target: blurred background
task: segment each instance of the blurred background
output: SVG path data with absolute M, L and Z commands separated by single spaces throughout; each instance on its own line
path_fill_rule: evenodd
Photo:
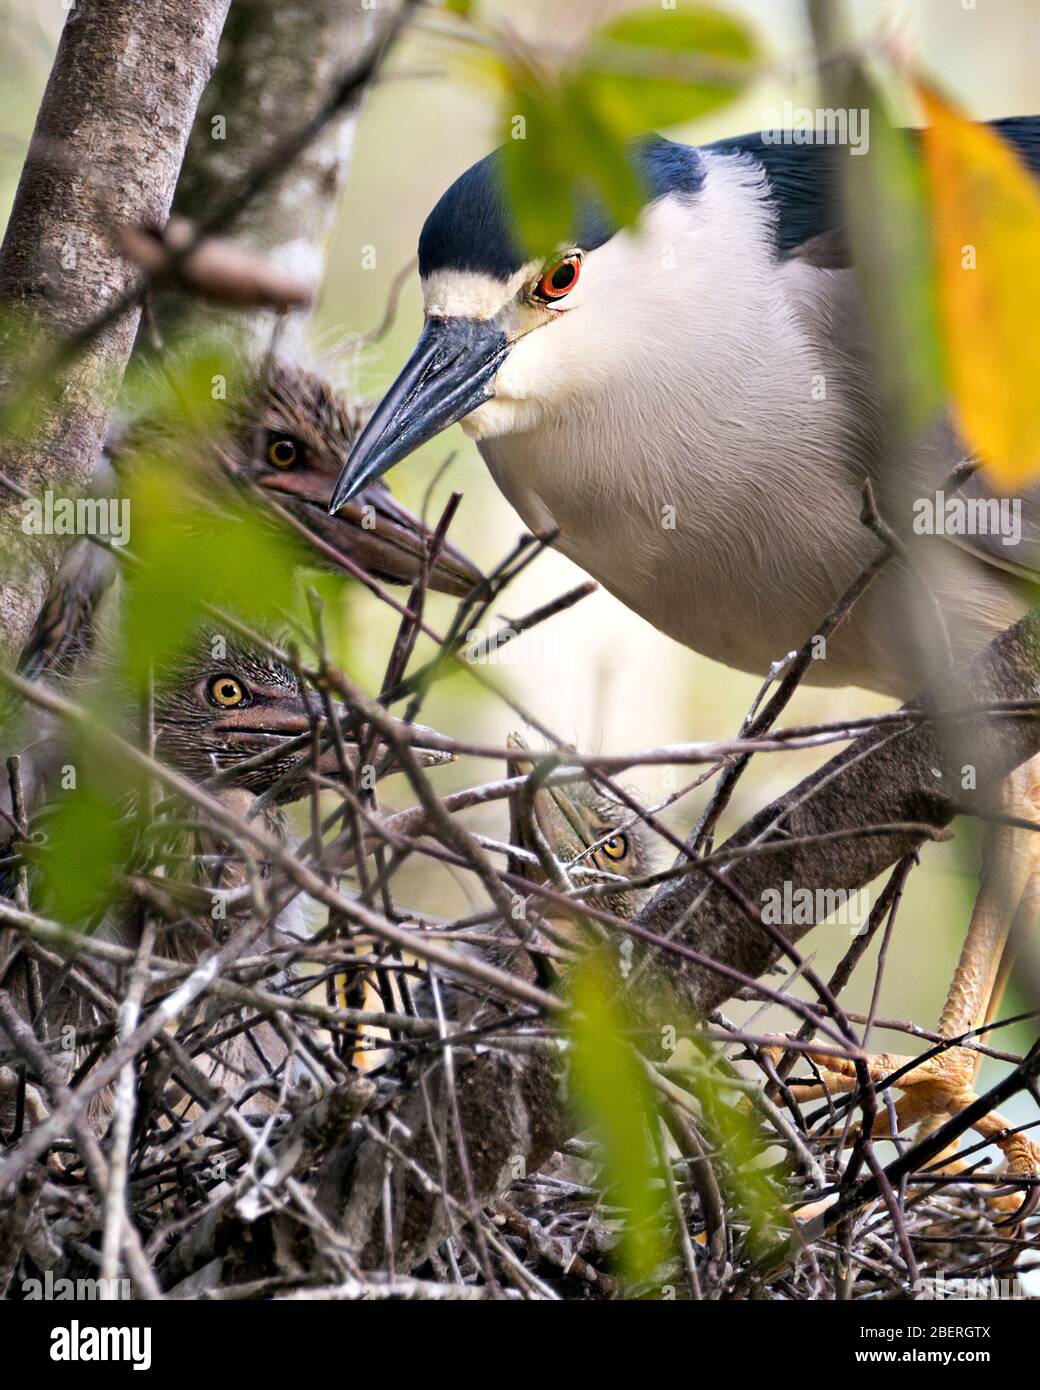
M 362 347 L 358 340 L 383 320 L 391 284 L 413 255 L 422 221 L 444 188 L 500 138 L 497 94 L 481 72 L 474 46 L 452 37 L 451 19 L 432 15 L 417 22 L 370 96 L 361 119 L 352 174 L 341 207 L 312 340 L 323 370 L 365 397 L 377 397 L 402 365 L 420 328 L 421 304 L 416 274 L 407 277 L 392 327 L 376 345 Z M 480 668 L 563 739 L 589 751 L 615 752 L 678 741 L 734 736 L 760 682 L 701 659 L 656 632 L 601 591 L 508 649 L 510 662 Z M 893 36 L 970 113 L 981 118 L 1040 112 L 1040 74 L 1035 63 L 1040 24 L 1035 0 L 906 0 L 865 0 L 852 6 L 863 37 Z M 934 1028 L 976 887 L 977 851 L 970 827 L 959 826 L 956 844 L 927 847 L 904 900 L 887 966 L 880 1014 Z M 0 7 L 0 218 L 7 215 L 66 8 L 56 0 L 7 0 Z M 771 61 L 768 73 L 740 99 L 708 120 L 667 133 L 697 143 L 762 127 L 765 112 L 784 103 L 816 105 L 808 32 L 799 0 L 730 0 L 726 7 L 752 22 Z M 473 447 L 456 427 L 392 475 L 393 488 L 415 507 L 449 453 L 452 461 L 434 487 L 430 507 L 435 515 L 453 488 L 465 492 L 453 537 L 487 570 L 521 535 L 521 523 L 495 487 Z M 556 51 L 630 6 L 613 0 L 513 0 L 479 7 L 512 26 L 532 44 Z M 463 674 L 451 677 L 433 693 L 421 718 L 447 731 L 499 745 L 522 720 Z M 344 664 L 371 689 L 379 683 L 394 628 L 387 611 L 354 589 L 338 631 Z M 808 773 L 822 755 L 760 756 L 745 776 L 722 827 L 732 827 Z M 580 582 L 584 576 L 562 557 L 547 553 L 526 571 L 502 602 L 501 617 L 515 618 Z M 885 708 L 881 698 L 856 690 L 801 690 L 787 713 L 785 723 L 831 720 Z M 446 914 L 465 910 L 470 888 L 441 867 L 413 865 L 400 898 Z M 825 975 L 849 945 L 849 927 L 823 926 L 802 943 Z M 634 771 L 628 782 L 651 805 L 678 789 L 685 771 L 654 768 Z M 851 1008 L 868 1007 L 876 948 L 867 957 L 845 997 Z M 703 806 L 703 791 L 681 799 L 664 817 L 682 833 Z M 498 836 L 505 832 L 503 812 L 473 814 L 470 823 Z M 438 771 L 444 789 L 473 778 L 477 763 Z M 442 630 L 450 620 L 451 602 L 433 595 L 430 611 Z M 907 1038 L 879 1029 L 876 1046 L 908 1051 Z M 1004 1033 L 996 1045 L 1024 1051 L 1026 1035 Z M 390 783 L 384 798 L 404 804 L 408 789 Z M 1004 1013 L 1016 1012 L 1022 1000 L 1012 989 Z M 486 777 L 502 775 L 488 763 Z

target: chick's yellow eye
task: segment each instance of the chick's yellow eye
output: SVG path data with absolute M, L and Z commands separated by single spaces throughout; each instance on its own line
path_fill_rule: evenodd
M 604 856 L 610 860 L 618 862 L 624 859 L 628 852 L 628 840 L 622 833 L 610 837 L 601 843 L 600 848 Z
M 288 437 L 278 436 L 270 439 L 268 444 L 267 455 L 268 461 L 276 467 L 284 469 L 290 467 L 297 461 L 299 450 L 296 441 Z
M 537 284 L 535 292 L 538 297 L 546 301 L 559 300 L 570 292 L 578 282 L 581 268 L 581 258 L 577 255 L 571 255 L 546 267 Z
M 214 703 L 225 708 L 231 708 L 239 705 L 245 700 L 245 690 L 237 679 L 228 675 L 222 675 L 217 677 L 210 683 L 209 694 Z

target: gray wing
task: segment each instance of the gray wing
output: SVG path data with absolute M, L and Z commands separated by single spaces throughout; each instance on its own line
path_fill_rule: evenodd
M 987 563 L 1023 579 L 1035 582 L 1040 578 L 1040 485 L 1011 496 L 997 492 L 982 471 L 971 474 L 959 490 L 958 496 L 965 504 L 973 518 L 972 533 L 964 536 L 947 535 L 947 539 Z
M 851 269 L 852 260 L 846 226 L 841 213 L 840 182 L 845 149 L 825 144 L 788 145 L 771 143 L 759 133 L 718 142 L 708 148 L 714 152 L 749 157 L 762 166 L 777 214 L 774 234 L 778 255 L 793 267 L 833 272 Z M 976 471 L 955 490 L 954 514 L 950 518 L 943 538 L 988 566 L 1028 581 L 1040 579 L 1040 487 L 1032 487 L 1011 497 L 1000 494 L 982 471 Z M 821 339 L 828 339 L 831 349 L 839 339 L 846 362 L 854 370 L 865 369 L 868 336 L 854 287 L 841 275 L 828 275 L 815 306 L 810 293 L 803 306 Z M 965 447 L 947 419 L 937 423 L 913 467 L 915 490 L 938 492 L 966 457 Z M 1010 117 L 988 123 L 1040 177 L 1040 116 Z M 971 534 L 954 534 L 959 514 L 970 517 Z M 833 330 L 836 320 L 842 326 L 840 335 Z M 864 412 L 870 412 L 866 398 L 861 403 Z

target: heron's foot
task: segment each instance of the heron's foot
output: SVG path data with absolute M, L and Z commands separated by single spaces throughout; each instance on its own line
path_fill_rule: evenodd
M 933 1129 L 966 1109 L 978 1099 L 974 1084 L 978 1053 L 957 1046 L 917 1064 L 912 1057 L 885 1053 L 871 1055 L 861 1063 L 874 1085 L 892 1085 L 902 1094 L 893 1107 L 879 1103 L 873 1130 L 875 1139 L 904 1133 L 916 1125 Z M 1005 1159 L 1001 1172 L 1011 1178 L 1040 1178 L 1040 1146 L 1025 1134 L 1014 1131 L 1010 1122 L 995 1110 L 975 1121 L 971 1128 L 1002 1151 Z M 861 1081 L 856 1062 L 815 1049 L 809 1056 L 819 1069 L 821 1080 L 811 1083 L 788 1083 L 793 1096 L 801 1102 L 855 1090 Z M 1023 1219 L 1040 1205 L 1040 1180 L 1028 1187 L 1017 1186 L 1009 1190 L 995 1190 L 988 1202 L 996 1213 L 1009 1214 L 1011 1222 Z M 956 1142 L 937 1161 L 936 1173 L 962 1172 L 966 1165 L 953 1158 Z M 775 1063 L 783 1053 L 782 1047 L 767 1049 Z

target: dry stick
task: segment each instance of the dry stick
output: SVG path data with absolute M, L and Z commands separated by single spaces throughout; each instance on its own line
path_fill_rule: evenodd
M 701 1301 L 702 1297 L 695 1256 L 684 1211 L 668 1155 L 668 1141 L 669 1133 L 663 1116 L 659 1116 L 655 1148 L 664 1179 L 666 1190 L 675 1221 L 683 1264 L 692 1301 Z
M 366 929 L 416 955 L 425 957 L 505 992 L 519 1000 L 557 1013 L 564 1007 L 559 1000 L 509 974 L 472 959 L 464 959 L 430 941 L 417 941 L 412 935 L 331 888 L 320 877 L 298 861 L 281 842 L 251 822 L 245 821 L 184 777 L 152 759 L 112 731 L 99 726 L 86 710 L 54 692 L 39 688 L 0 667 L 0 681 L 30 701 L 73 724 L 100 745 L 152 775 L 168 789 L 205 812 L 220 827 L 254 846 L 266 860 L 278 867 L 297 886 L 320 901 L 345 913 Z M 414 763 L 406 736 L 397 730 L 397 722 L 377 709 L 374 720 L 382 726 L 380 731 L 413 761 L 413 775 L 424 784 L 429 797 L 436 797 Z M 372 708 L 365 711 L 365 718 L 372 722 Z M 218 954 L 224 958 L 226 947 Z
M 66 1085 L 60 1073 L 37 1042 L 31 1030 L 14 1007 L 7 992 L 0 989 L 0 1025 L 47 1088 L 56 1107 L 44 1125 L 50 1126 L 63 1110 L 70 1114 L 76 1108 L 76 1098 Z M 98 1142 L 88 1124 L 74 1121 L 78 1146 L 83 1156 L 89 1178 L 99 1201 L 105 1202 L 110 1182 L 110 1171 Z M 130 1271 L 142 1298 L 157 1299 L 162 1297 L 150 1267 L 144 1257 L 136 1229 L 127 1221 L 124 1233 L 124 1242 Z
M 749 988 L 826 1029 L 826 1025 L 800 1001 L 772 989 L 758 980 L 687 947 L 680 942 L 648 931 L 632 922 L 588 904 L 578 904 L 575 899 L 544 884 L 539 884 L 510 873 L 499 871 L 497 876 L 503 885 L 527 896 L 536 896 L 579 917 L 586 917 L 610 927 L 619 933 L 632 935 L 663 953 L 718 972 L 737 987 Z M 395 836 L 395 842 L 421 853 L 461 867 L 468 866 L 464 858 L 419 842 L 407 841 Z M 840 1049 L 843 1041 L 842 1034 L 832 1034 Z
M 478 600 L 473 596 L 460 602 L 455 618 L 447 635 L 443 637 L 427 627 L 418 614 L 401 604 L 373 581 L 368 581 L 382 599 L 405 619 L 418 622 L 424 632 L 440 645 L 439 656 L 413 676 L 379 698 L 383 704 L 391 703 L 416 685 L 421 687 L 424 680 L 432 679 L 438 665 L 450 659 L 513 707 L 517 708 L 509 698 L 478 674 L 471 665 L 460 661 L 458 650 L 463 640 L 458 634 L 470 609 Z M 549 543 L 551 536 L 525 536 L 494 572 L 474 592 L 475 596 L 486 590 L 483 602 L 485 608 L 539 550 L 529 551 L 532 546 L 540 548 Z M 233 629 L 280 660 L 288 661 L 287 654 L 261 634 L 256 633 L 233 615 L 210 609 Z M 236 766 L 234 773 L 218 774 L 205 785 L 216 785 L 220 777 L 226 780 L 250 767 L 262 765 L 272 759 L 270 750 Z M 294 773 L 287 772 L 257 802 L 262 806 L 285 786 Z M 307 679 L 321 689 L 326 676 L 325 665 L 316 670 L 304 669 Z M 455 741 L 431 734 L 437 747 L 453 752 L 474 751 L 455 747 Z M 413 722 L 421 701 L 414 700 L 403 716 L 406 725 Z M 306 736 L 301 736 L 298 741 L 287 743 L 282 751 L 291 751 L 306 744 Z M 585 590 L 575 590 L 567 597 L 568 605 L 584 595 Z M 354 713 L 347 715 L 347 730 L 351 730 L 357 721 Z M 498 759 L 505 757 L 505 753 L 495 750 L 485 755 Z M 326 821 L 326 827 L 334 823 L 337 812 Z M 513 563 L 528 550 L 528 557 Z M 527 626 L 535 624 L 533 614 Z
M 130 1059 L 118 1075 L 114 1091 L 113 1108 L 114 1118 L 108 1186 L 105 1197 L 101 1268 L 103 1297 L 111 1297 L 118 1271 L 120 1249 L 126 1244 L 126 1231 L 130 1221 L 126 1189 L 129 1154 L 135 1108 L 135 1063 Z M 146 917 L 124 1000 L 120 1004 L 117 1038 L 123 1042 L 138 1025 L 142 1000 L 148 976 L 147 963 L 155 941 L 155 926 Z
M 447 1027 L 436 970 L 431 968 L 428 974 L 440 1035 L 444 1043 L 442 1050 L 445 1082 L 452 1127 L 453 1141 L 462 1175 L 470 1222 L 476 1238 L 478 1252 L 486 1281 L 494 1296 L 499 1296 L 500 1290 L 491 1265 L 482 1223 L 480 1219 L 480 1207 L 468 1154 L 468 1145 L 462 1121 L 455 1079 L 454 1053 L 447 1036 Z
M 116 1078 L 122 1066 L 162 1032 L 168 1023 L 210 986 L 215 985 L 221 972 L 231 964 L 244 946 L 265 928 L 262 920 L 260 925 L 236 933 L 220 951 L 200 960 L 180 987 L 156 1006 L 149 1018 L 112 1051 L 95 1069 L 93 1080 L 63 1098 L 62 1103 L 44 1123 L 33 1128 L 0 1164 L 0 1189 L 17 1180 L 39 1154 L 46 1150 L 67 1124 L 76 1122 L 89 1104 L 91 1098 Z M 434 943 L 414 941 L 405 933 L 400 934 L 411 953 L 435 959 L 458 970 L 473 968 L 478 978 L 502 974 L 481 962 L 459 961 L 456 953 L 445 951 Z M 541 992 L 510 976 L 503 976 L 508 990 L 540 996 Z M 563 1008 L 562 1002 L 549 995 L 548 1007 L 556 1011 Z M 331 905 L 340 905 L 339 895 L 331 894 Z
M 713 867 L 754 858 L 766 857 L 801 849 L 837 843 L 846 844 L 859 839 L 898 835 L 919 836 L 924 840 L 940 843 L 950 840 L 953 833 L 921 821 L 891 822 L 749 844 L 726 845 L 704 856 L 640 878 L 624 880 L 628 889 L 657 886 L 690 876 L 698 872 L 709 872 Z M 594 897 L 617 891 L 617 880 L 615 875 L 611 882 L 591 884 L 573 891 L 587 897 Z M 1025 827 L 1040 832 L 1040 822 L 1022 822 Z
M 414 622 L 403 618 L 394 640 L 381 687 L 384 692 L 394 685 L 407 666 L 419 634 L 419 622 L 424 611 L 431 566 L 435 564 L 461 500 L 461 492 L 452 492 L 428 544 L 424 541 L 419 574 L 411 590 L 409 605 L 418 616 Z M 392 915 L 390 888 L 382 846 L 375 851 L 378 884 L 386 917 Z M 360 749 L 360 765 L 370 764 L 379 742 L 378 735 L 373 730 L 369 739 Z M 381 970 L 376 976 L 379 992 L 387 1006 L 392 998 L 387 978 Z M 426 489 L 422 511 L 424 523 L 431 491 L 441 473 L 449 466 L 450 457 L 434 477 Z M 368 804 L 374 814 L 378 812 L 377 794 L 374 787 L 359 799 Z M 358 817 L 355 811 L 353 818 L 356 844 L 360 843 Z M 369 901 L 370 887 L 364 887 L 361 895 L 362 901 Z M 410 1010 L 410 999 L 404 990 L 405 1004 Z M 486 1259 L 486 1247 L 481 1244 L 482 1257 Z M 380 703 L 385 703 L 385 694 L 380 696 Z
M 955 780 L 944 741 L 930 725 L 908 724 L 896 744 L 881 738 L 878 730 L 864 736 L 795 789 L 759 813 L 727 842 L 730 847 L 756 842 L 769 827 L 785 820 L 795 838 L 842 826 L 852 830 L 865 824 L 919 821 L 943 829 L 953 815 L 952 798 L 945 788 Z M 731 963 L 740 970 L 760 976 L 774 958 L 773 944 L 724 902 L 697 905 L 701 885 L 696 875 L 663 888 L 635 918 L 635 925 L 648 927 L 665 937 L 678 928 L 679 938 L 721 963 Z M 920 844 L 918 836 L 892 835 L 836 844 L 831 853 L 797 851 L 773 861 L 745 859 L 734 866 L 734 875 L 746 897 L 756 901 L 769 883 L 788 879 L 808 887 L 838 883 L 853 891 Z M 1019 698 L 1021 690 L 1031 690 L 1040 658 L 1040 615 L 1029 614 L 961 668 L 958 679 L 979 705 Z M 977 723 L 969 759 L 979 770 L 980 805 L 994 781 L 1038 751 L 1040 732 L 1033 722 Z M 707 1013 L 726 997 L 716 971 L 689 971 L 680 965 L 668 974 L 678 1002 L 698 1014 Z M 913 710 L 930 709 L 929 691 L 912 705 Z M 796 925 L 786 931 L 793 940 L 805 933 Z M 770 863 L 772 878 L 762 871 Z
M 486 659 L 493 642 L 495 654 L 510 643 L 516 640 L 526 632 L 596 592 L 600 586 L 594 581 L 588 580 L 567 591 L 521 618 L 510 622 L 503 628 L 472 646 L 465 657 L 472 664 L 478 664 Z
M 328 673 L 342 697 L 366 722 L 377 730 L 383 740 L 393 751 L 413 790 L 426 810 L 433 830 L 444 843 L 465 858 L 484 886 L 496 908 L 507 922 L 512 921 L 513 895 L 505 890 L 499 876 L 473 837 L 445 812 L 439 798 L 417 762 L 410 742 L 402 735 L 400 723 L 388 715 L 378 703 L 372 700 L 339 670 Z
M 915 862 L 914 857 L 908 856 L 897 864 L 870 914 L 866 929 L 855 937 L 848 950 L 836 967 L 827 986 L 836 998 L 848 982 L 857 965 L 871 943 L 878 928 L 886 918 L 892 923 L 896 915 L 906 880 Z M 788 1076 L 795 1059 L 794 1051 L 789 1047 L 775 1069 L 780 1080 Z M 798 1043 L 807 1043 L 815 1036 L 815 1025 L 804 1022 L 796 1036 Z M 875 1000 L 872 1000 L 870 1017 L 873 1017 Z M 853 1021 L 861 1021 L 851 1014 L 846 1014 Z
M 31 1019 L 46 1033 L 46 1022 L 44 1017 L 42 988 L 38 962 L 17 943 L 6 959 L 0 963 L 0 984 L 2 984 L 12 966 L 20 959 L 26 982 L 26 993 Z M 16 837 L 24 839 L 29 835 L 29 823 L 21 772 L 21 757 L 13 754 L 6 760 L 12 812 L 10 818 Z M 23 856 L 19 856 L 16 872 L 15 901 L 19 908 L 26 910 L 29 904 L 28 867 Z M 16 1117 L 15 1134 L 20 1133 L 22 1121 L 21 1110 L 21 1096 L 19 1096 L 19 1112 Z
M 871 1021 L 873 1026 L 890 1031 L 900 1031 L 932 1043 L 942 1044 L 947 1040 L 936 1031 L 923 1028 L 910 1020 L 900 1020 L 875 1016 Z M 1016 1065 L 1024 1059 L 1020 1054 L 987 1046 L 977 1041 L 972 1041 L 971 1035 L 967 1035 L 967 1045 L 986 1057 Z M 977 1030 L 980 1035 L 985 1031 L 991 1031 L 1040 1018 L 1040 1010 L 1027 1010 L 1018 1014 L 994 1021 Z M 868 1021 L 868 1015 L 847 1009 L 847 1015 L 852 1022 L 864 1024 Z
M 853 1062 L 862 1095 L 861 1103 L 864 1116 L 864 1125 L 854 1154 L 842 1181 L 851 1184 L 855 1176 L 857 1155 L 862 1154 L 875 1173 L 880 1189 L 900 1238 L 908 1268 L 916 1271 L 916 1266 L 899 1207 L 890 1186 L 881 1173 L 874 1155 L 871 1137 L 876 1111 L 875 1087 L 863 1054 L 857 1050 Z M 764 930 L 774 941 L 779 951 L 787 955 L 809 984 L 819 995 L 822 1003 L 852 1048 L 856 1048 L 856 1039 L 848 1020 L 836 997 L 808 965 L 797 950 L 771 923 L 767 923 L 754 906 L 724 874 L 713 870 L 709 872 L 715 883 L 737 901 L 746 916 Z
M 533 1219 L 526 1216 L 504 1198 L 495 1201 L 493 1209 L 496 1216 L 501 1218 L 505 1229 L 518 1237 L 541 1258 L 558 1268 L 564 1276 L 576 1279 L 592 1288 L 601 1298 L 616 1298 L 620 1292 L 618 1281 L 592 1265 L 575 1249 L 570 1247 L 577 1242 L 566 1242 L 551 1235 Z
M 407 666 L 413 652 L 424 610 L 430 568 L 435 562 L 442 548 L 449 527 L 457 511 L 462 495 L 456 491 L 451 494 L 434 531 L 428 547 L 424 542 L 420 572 L 411 589 L 408 605 L 409 613 L 403 616 L 394 639 L 381 686 L 380 703 L 386 703 L 387 693 L 397 683 Z
M 248 1006 L 262 1013 L 283 1012 L 333 1029 L 347 1022 L 361 1028 L 393 1027 L 421 1038 L 435 1038 L 437 1031 L 432 1021 L 376 1011 L 329 1007 L 216 976 L 205 985 L 203 992 L 217 995 L 235 1004 Z M 137 956 L 133 949 L 86 937 L 73 929 L 34 915 L 13 910 L 0 899 L 0 921 L 36 940 L 49 942 L 66 954 L 88 954 L 112 965 L 132 967 Z M 152 957 L 149 964 L 161 988 L 166 989 L 189 977 L 198 967 L 162 957 Z M 115 1013 L 115 1005 L 111 997 L 90 988 L 87 996 L 94 1006 Z M 254 969 L 258 960 L 236 959 L 230 970 Z M 309 982 L 305 979 L 295 982 L 300 988 L 309 987 Z M 285 955 L 300 955 L 299 951 L 286 948 Z M 104 1039 L 110 1038 L 112 1030 L 105 1030 Z M 267 958 L 258 958 L 265 966 Z
M 1020 1065 L 938 1129 L 911 1147 L 882 1170 L 889 1183 L 894 1183 L 934 1159 L 978 1121 L 999 1108 L 1011 1097 L 1034 1081 L 1040 1073 L 1040 1039 Z M 805 1240 L 811 1242 L 850 1213 L 880 1195 L 880 1185 L 877 1177 L 873 1176 L 841 1196 L 835 1204 L 806 1223 L 802 1233 Z

